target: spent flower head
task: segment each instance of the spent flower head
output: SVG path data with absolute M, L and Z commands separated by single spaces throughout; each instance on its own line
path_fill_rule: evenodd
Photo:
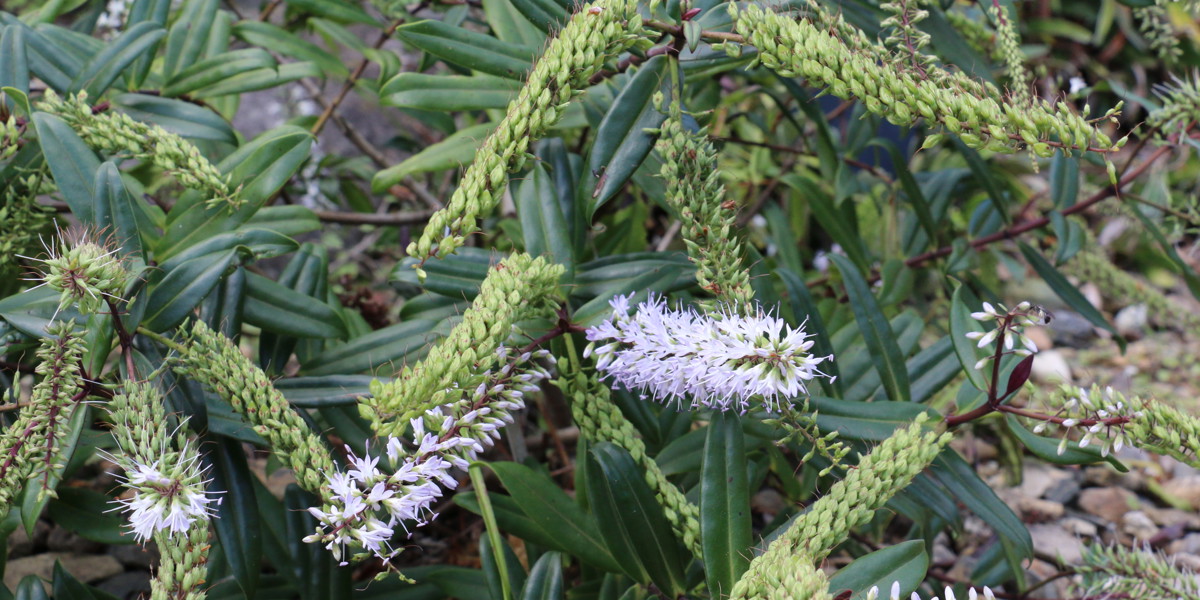
M 782 319 L 758 308 L 745 317 L 728 309 L 714 314 L 702 314 L 690 308 L 670 309 L 662 296 L 653 296 L 638 305 L 635 315 L 629 315 L 629 296 L 617 296 L 610 301 L 614 313 L 608 320 L 587 330 L 588 345 L 584 356 L 595 355 L 598 369 L 627 389 L 638 390 L 660 402 L 702 406 L 722 410 L 736 408 L 744 413 L 749 407 L 752 399 L 760 397 L 767 411 L 779 412 L 780 402 L 808 394 L 807 385 L 817 377 L 830 377 L 818 369 L 820 364 L 833 356 L 814 356 L 811 352 L 814 342 L 802 326 L 792 328 Z
M 54 246 L 45 245 L 47 257 L 41 261 L 44 265 L 39 275 L 46 285 L 60 293 L 59 310 L 76 303 L 81 313 L 90 314 L 100 311 L 106 303 L 106 299 L 119 300 L 125 289 L 131 275 L 121 258 L 117 255 L 118 249 L 96 234 L 87 230 L 81 230 L 75 233 L 60 233 L 59 240 Z
M 969 588 L 967 596 L 968 600 L 995 600 L 995 596 L 991 589 L 985 586 L 980 593 L 974 588 Z M 900 591 L 900 583 L 897 581 L 892 584 L 887 600 L 901 600 Z M 868 591 L 867 600 L 885 600 L 880 595 L 879 587 L 875 586 Z M 958 600 L 952 588 L 948 586 L 944 589 L 943 600 Z M 917 592 L 913 592 L 908 600 L 922 600 L 922 598 Z M 928 600 L 939 600 L 937 596 L 933 596 Z

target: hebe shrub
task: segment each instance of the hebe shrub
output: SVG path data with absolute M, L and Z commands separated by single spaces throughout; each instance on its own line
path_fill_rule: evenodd
M 1186 252 L 1194 235 L 1200 90 L 1194 2 L 1019 3 L 921 0 L 761 3 L 497 0 L 441 2 L 142 0 L 17 1 L 0 13 L 0 376 L 11 400 L 0 413 L 0 534 L 45 518 L 89 540 L 157 546 L 151 598 L 815 598 L 1028 597 L 1031 534 L 950 442 L 968 431 L 1059 466 L 1104 463 L 1122 471 L 1121 449 L 1132 446 L 1200 467 L 1200 420 L 1135 390 L 1032 384 L 1040 349 L 1032 330 L 1053 322 L 1053 311 L 1009 291 L 1012 280 L 1039 281 L 1057 303 L 1103 333 L 1095 347 L 1124 350 L 1123 332 L 1077 286 L 1091 282 L 1117 304 L 1142 304 L 1155 323 L 1193 334 L 1200 281 Z M 1079 564 L 1062 565 L 1078 598 L 1200 598 L 1197 579 L 1152 551 L 1093 542 Z M 958 535 L 970 514 L 993 536 L 967 574 L 930 562 L 935 537 Z M 302 100 L 295 115 L 256 134 L 234 123 L 272 93 Z M 1129 229 L 1124 249 L 1159 270 L 1153 284 L 1116 263 L 1101 228 L 1116 219 Z M 54 598 L 106 598 L 59 567 L 51 581 Z M 778 515 L 757 510 L 751 499 L 766 489 L 786 500 Z M 3 596 L 45 597 L 40 579 L 30 575 Z M 259 477 L 284 470 L 295 480 L 278 496 Z M 115 469 L 120 489 L 93 489 L 102 464 Z

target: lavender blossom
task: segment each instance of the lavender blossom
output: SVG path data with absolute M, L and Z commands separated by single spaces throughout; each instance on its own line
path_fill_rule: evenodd
M 133 462 L 126 463 L 125 486 L 136 491 L 132 498 L 117 501 L 129 515 L 130 527 L 139 542 L 144 543 L 158 531 L 167 531 L 169 537 L 177 533 L 185 533 L 196 519 L 210 519 L 213 514 L 213 504 L 220 504 L 220 500 L 208 495 L 204 488 L 205 483 L 197 462 L 198 456 L 185 447 L 181 453 L 185 459 L 176 465 L 144 464 Z
M 731 312 L 705 315 L 688 308 L 669 309 L 663 297 L 654 296 L 638 305 L 635 315 L 628 316 L 630 296 L 618 296 L 609 301 L 614 311 L 610 319 L 586 331 L 590 342 L 584 356 L 595 355 L 598 369 L 627 389 L 639 391 L 663 403 L 689 403 L 692 408 L 703 406 L 720 410 L 748 410 L 752 398 L 761 397 L 767 411 L 778 412 L 781 401 L 807 394 L 807 383 L 818 377 L 830 377 L 818 369 L 819 364 L 833 356 L 815 357 L 809 352 L 815 343 L 802 327 L 791 328 L 781 319 L 760 310 L 748 317 Z
M 380 457 L 357 456 L 347 447 L 349 469 L 328 474 L 329 488 L 325 506 L 307 509 L 320 523 L 315 533 L 304 538 L 307 543 L 323 542 L 345 565 L 345 549 L 357 546 L 387 562 L 400 551 L 389 544 L 399 529 L 410 535 L 412 529 L 426 524 L 436 517 L 431 507 L 446 491 L 455 489 L 459 481 L 450 473 L 454 469 L 466 470 L 470 461 L 499 439 L 499 430 L 513 421 L 512 413 L 524 408 L 523 395 L 536 390 L 539 383 L 551 374 L 530 360 L 550 358 L 548 352 L 526 353 L 512 359 L 507 349 L 500 348 L 501 362 L 505 365 L 499 371 L 480 373 L 481 384 L 469 392 L 464 391 L 459 400 L 432 409 L 411 421 L 413 450 L 409 450 L 401 439 L 389 436 L 383 449 L 391 468 L 381 468 Z

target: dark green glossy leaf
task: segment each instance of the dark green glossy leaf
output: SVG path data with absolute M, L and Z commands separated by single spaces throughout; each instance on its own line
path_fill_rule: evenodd
M 221 436 L 207 436 L 207 440 L 201 446 L 204 450 L 204 460 L 211 469 L 207 472 L 211 478 L 208 488 L 210 492 L 220 494 L 222 500 L 211 523 L 229 565 L 239 586 L 249 599 L 256 597 L 261 569 L 262 551 L 262 541 L 253 481 L 254 475 L 250 471 L 240 442 Z
M 556 552 L 547 552 L 541 556 L 530 570 L 529 576 L 521 596 L 521 600 L 561 600 L 564 596 L 564 586 L 562 568 L 562 555 Z
M 495 127 L 496 123 L 486 123 L 464 128 L 438 143 L 428 146 L 416 154 L 392 166 L 378 172 L 372 179 L 372 189 L 377 193 L 382 193 L 392 186 L 399 183 L 409 176 L 420 173 L 446 170 L 470 163 L 479 147 Z
M 230 76 L 196 91 L 193 96 L 205 98 L 239 94 L 271 88 L 306 77 L 319 78 L 324 74 L 316 63 L 305 61 L 285 63 L 275 66 L 260 67 Z
M 841 246 L 860 271 L 867 271 L 871 262 L 868 258 L 861 236 L 858 232 L 852 203 L 844 203 L 839 206 L 835 204 L 833 199 L 813 180 L 803 176 L 789 175 L 781 178 L 783 182 L 800 192 L 802 196 L 807 199 L 812 215 L 833 240 Z
M 123 513 L 111 510 L 116 506 L 115 499 L 105 494 L 81 487 L 64 486 L 58 493 L 58 498 L 50 500 L 48 507 L 49 516 L 56 524 L 89 540 L 110 545 L 134 544 L 136 540 L 129 530 Z
M 848 565 L 839 570 L 830 580 L 829 591 L 836 596 L 849 589 L 853 594 L 845 600 L 865 600 L 868 591 L 873 587 L 878 587 L 882 594 L 889 594 L 893 582 L 900 582 L 900 596 L 904 597 L 916 590 L 924 579 L 929 565 L 929 561 L 923 540 L 911 540 L 881 549 L 856 559 Z
M 613 312 L 609 303 L 615 295 L 634 294 L 628 301 L 633 306 L 647 300 L 651 294 L 663 294 L 670 290 L 674 283 L 684 271 L 681 267 L 671 266 L 662 266 L 621 282 L 621 284 L 608 289 L 577 309 L 572 316 L 573 322 L 586 326 L 593 326 L 607 318 Z
M 158 23 L 143 21 L 128 28 L 96 55 L 92 59 L 75 78 L 70 87 L 71 92 L 85 91 L 92 98 L 96 98 L 106 91 L 128 66 L 143 55 L 153 53 L 158 43 L 167 33 Z
M 36 575 L 30 574 L 21 579 L 17 586 L 15 597 L 16 600 L 50 600 L 44 588 L 42 580 Z
M 262 276 L 252 273 L 248 275 L 245 302 L 245 321 L 270 332 L 298 337 L 319 338 L 337 338 L 346 336 L 344 324 L 336 311 L 327 304 Z
M 606 571 L 620 571 L 617 563 L 605 544 L 594 517 L 584 512 L 552 479 L 521 464 L 509 462 L 497 462 L 489 465 L 510 493 L 514 501 L 530 524 L 541 532 L 543 538 L 530 540 L 578 558 L 582 561 Z
M 415 359 L 414 354 L 438 338 L 430 332 L 437 323 L 430 320 L 412 320 L 386 327 L 355 339 L 313 358 L 304 364 L 303 372 L 310 376 L 356 373 L 387 367 L 396 370 L 402 365 Z
M 5 60 L 0 62 L 0 87 L 12 87 L 26 94 L 29 92 L 29 63 L 27 59 L 25 33 L 25 28 L 18 26 L 2 26 L 0 30 L 0 55 L 5 56 Z M 6 106 L 12 107 L 14 101 L 10 98 L 5 101 Z
M 955 351 L 963 370 L 971 384 L 981 391 L 988 390 L 987 381 L 982 371 L 974 367 L 982 353 L 976 349 L 977 343 L 967 337 L 967 333 L 985 331 L 980 322 L 970 317 L 970 313 L 984 310 L 982 305 L 974 306 L 968 306 L 967 302 L 976 300 L 975 295 L 964 285 L 960 285 L 955 291 L 951 301 L 950 314 L 950 332 Z
M 122 181 L 120 172 L 113 161 L 106 161 L 97 169 L 93 186 L 95 197 L 93 206 L 95 226 L 101 231 L 107 232 L 120 247 L 122 255 L 143 258 L 143 251 L 137 216 L 140 211 Z
M 117 600 L 116 596 L 89 586 L 81 582 L 63 568 L 61 562 L 55 561 L 52 579 L 52 589 L 55 600 Z
M 925 413 L 935 418 L 939 417 L 938 413 L 920 404 L 909 402 L 878 401 L 874 402 L 853 402 L 814 396 L 808 399 L 810 408 L 817 412 L 817 423 L 822 431 L 837 431 L 842 438 L 881 441 L 891 437 L 896 428 L 909 425 L 919 414 Z
M 182 262 L 151 287 L 147 300 L 148 308 L 142 324 L 155 331 L 164 331 L 173 327 L 183 320 L 212 290 L 233 262 L 235 255 L 233 249 L 202 256 Z
M 233 34 L 250 44 L 264 48 L 304 61 L 309 61 L 318 65 L 325 76 L 334 77 L 346 77 L 350 72 L 341 59 L 326 51 L 315 44 L 291 32 L 272 24 L 259 21 L 245 20 L 234 25 Z
M 94 186 L 95 174 L 101 164 L 98 158 L 67 123 L 53 115 L 37 112 L 32 117 L 45 158 L 61 194 L 75 216 L 83 222 L 92 222 L 94 218 L 92 207 L 95 194 Z
M 655 94 L 670 94 L 669 59 L 665 56 L 656 56 L 641 66 L 614 101 L 599 126 L 588 160 L 589 169 L 596 177 L 583 179 L 588 182 L 591 201 L 589 213 L 593 214 L 622 188 L 650 153 L 657 139 L 657 134 L 645 131 L 661 126 L 666 116 L 654 106 Z
M 955 450 L 944 450 L 931 465 L 931 474 L 956 497 L 961 504 L 985 521 L 1000 536 L 1011 569 L 1017 574 L 1023 560 L 1033 554 L 1032 540 L 1024 524 L 1012 511 L 978 475 L 973 467 L 964 460 Z
M 674 597 L 686 591 L 683 571 L 685 553 L 664 515 L 663 510 L 646 484 L 642 472 L 627 451 L 609 442 L 601 442 L 589 448 L 587 490 L 589 502 L 599 521 L 601 533 L 610 551 L 628 574 L 644 582 L 652 581 L 668 596 Z
M 544 46 L 547 40 L 546 34 L 533 24 L 516 8 L 511 0 L 482 0 L 483 11 L 487 21 L 496 37 L 502 41 L 521 46 L 536 48 Z
M 231 126 L 218 114 L 211 110 L 183 100 L 136 93 L 116 95 L 112 100 L 113 104 L 136 120 L 160 126 L 169 131 L 193 140 L 209 140 L 237 144 L 237 138 Z
M 846 287 L 855 318 L 889 399 L 899 402 L 908 402 L 911 398 L 910 385 L 904 359 L 888 321 L 883 314 L 868 285 L 853 263 L 845 257 L 835 254 L 829 254 L 830 261 L 838 268 Z
M 472 76 L 438 75 L 407 72 L 398 74 L 384 84 L 380 90 L 381 103 L 385 105 L 437 111 L 455 111 L 505 108 L 519 89 L 519 82 L 509 79 L 480 75 Z
M 354 4 L 340 0 L 288 0 L 289 7 L 300 10 L 329 19 L 345 23 L 358 23 L 375 27 L 380 26 L 380 21 L 365 12 Z
M 272 68 L 276 66 L 276 61 L 268 52 L 259 48 L 248 48 L 223 53 L 187 66 L 168 80 L 162 91 L 162 96 L 175 97 L 192 93 L 208 86 L 222 82 L 239 74 L 263 68 Z
M 728 594 L 748 567 L 752 544 L 750 498 L 747 470 L 748 464 L 740 419 L 733 411 L 715 412 L 707 430 L 701 479 L 700 514 L 701 538 L 706 578 L 711 595 L 718 597 Z
M 521 222 L 526 252 L 535 257 L 545 255 L 548 260 L 573 267 L 574 260 L 572 240 L 568 236 L 570 231 L 552 177 L 543 165 L 538 162 L 516 186 L 514 197 Z
M 218 0 L 187 0 L 169 31 L 163 65 L 163 77 L 169 80 L 181 70 L 196 63 L 204 50 L 217 13 L 219 4 Z
M 316 408 L 333 405 L 351 405 L 363 397 L 369 395 L 369 384 L 377 378 L 372 376 L 358 375 L 330 375 L 311 377 L 292 377 L 276 380 L 274 384 L 293 406 L 304 408 Z
M 571 6 L 566 2 L 555 0 L 511 0 L 512 4 L 532 23 L 544 32 L 550 32 L 557 29 L 570 18 Z
M 427 20 L 401 26 L 395 31 L 398 38 L 446 62 L 499 77 L 521 79 L 529 68 L 534 54 L 531 48 L 501 41 L 494 37 L 438 21 Z

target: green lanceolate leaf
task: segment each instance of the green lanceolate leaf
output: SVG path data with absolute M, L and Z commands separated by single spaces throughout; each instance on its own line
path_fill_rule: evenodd
M 110 43 L 88 63 L 71 84 L 70 92 L 86 91 L 90 98 L 96 98 L 109 88 L 128 66 L 144 55 L 153 52 L 159 41 L 168 33 L 157 23 L 144 21 L 132 26 Z
M 245 317 L 247 322 L 265 330 L 296 337 L 317 338 L 337 338 L 346 336 L 344 324 L 335 310 L 327 304 L 262 276 L 251 273 L 247 279 Z
M 200 447 L 205 449 L 204 461 L 210 465 L 208 490 L 212 493 L 217 493 L 222 500 L 211 523 L 229 565 L 239 586 L 249 599 L 256 596 L 261 571 L 262 549 L 261 531 L 253 482 L 254 475 L 250 471 L 240 442 L 225 437 L 209 435 Z
M 232 249 L 221 252 L 202 256 L 184 261 L 151 286 L 147 299 L 148 307 L 142 324 L 155 331 L 164 331 L 180 323 L 215 287 L 235 258 L 235 253 Z
M 95 199 L 93 205 L 95 224 L 98 230 L 107 232 L 120 247 L 122 255 L 144 258 L 138 218 L 141 213 L 140 208 L 135 205 L 132 197 L 127 190 L 115 163 L 109 160 L 100 166 L 96 173 L 94 184 Z
M 573 270 L 574 257 L 572 241 L 569 237 L 570 230 L 552 177 L 544 166 L 538 162 L 519 183 L 514 194 L 521 223 L 526 252 L 535 257 L 544 255 L 551 261 L 566 265 Z
M 641 470 L 627 451 L 609 442 L 601 442 L 589 448 L 587 490 L 589 502 L 599 521 L 601 533 L 610 551 L 628 574 L 643 582 L 653 582 L 669 596 L 676 596 L 686 591 L 683 570 L 685 553 L 665 517 L 662 508 L 645 482 Z
M 1059 445 L 1058 441 L 1046 438 L 1033 433 L 1023 426 L 1015 415 L 1005 414 L 1006 422 L 1008 427 L 1022 444 L 1038 457 L 1053 464 L 1070 465 L 1090 464 L 1107 461 L 1121 472 L 1127 472 L 1129 468 L 1112 456 L 1102 456 L 1100 450 L 1095 447 L 1080 447 L 1078 443 L 1073 441 L 1068 441 L 1062 453 L 1058 452 Z
M 888 321 L 882 312 L 869 287 L 858 270 L 850 260 L 837 254 L 830 254 L 829 258 L 842 275 L 857 323 L 889 399 L 899 402 L 907 402 L 911 399 L 910 384 L 904 359 Z
M 588 159 L 589 170 L 596 176 L 592 179 L 584 178 L 590 184 L 591 214 L 615 195 L 625 184 L 650 153 L 658 136 L 645 130 L 660 127 L 666 116 L 654 106 L 654 98 L 657 93 L 670 94 L 669 59 L 665 56 L 657 56 L 643 64 L 614 101 L 598 128 L 595 141 Z
M 904 597 L 917 589 L 925 577 L 929 562 L 924 540 L 910 540 L 871 553 L 859 558 L 840 570 L 830 579 L 829 592 L 837 597 L 845 591 L 852 592 L 846 600 L 865 600 L 868 592 L 872 587 L 877 587 L 884 594 L 890 593 L 892 582 L 900 582 L 900 596 Z
M 538 559 L 531 569 L 523 591 L 521 595 L 521 600 L 561 600 L 564 596 L 564 586 L 562 568 L 562 555 L 556 552 L 547 552 Z
M 747 470 L 748 466 L 741 421 L 733 411 L 715 412 L 710 423 L 703 451 L 700 508 L 703 557 L 708 588 L 714 597 L 727 594 L 748 567 L 752 544 L 750 498 Z
M 520 83 L 511 79 L 480 75 L 471 76 L 439 75 L 405 72 L 397 75 L 386 82 L 380 90 L 381 102 L 386 105 L 436 111 L 456 111 L 506 108 L 519 89 Z
M 521 79 L 530 67 L 534 53 L 531 48 L 501 41 L 493 37 L 439 21 L 428 20 L 401 26 L 395 32 L 399 38 L 434 56 L 452 64 L 491 75 L 513 79 Z
M 98 158 L 67 123 L 55 116 L 38 112 L 32 118 L 37 130 L 38 138 L 48 165 L 61 194 L 75 216 L 86 223 L 94 220 L 93 207 L 95 175 L 101 164 Z

